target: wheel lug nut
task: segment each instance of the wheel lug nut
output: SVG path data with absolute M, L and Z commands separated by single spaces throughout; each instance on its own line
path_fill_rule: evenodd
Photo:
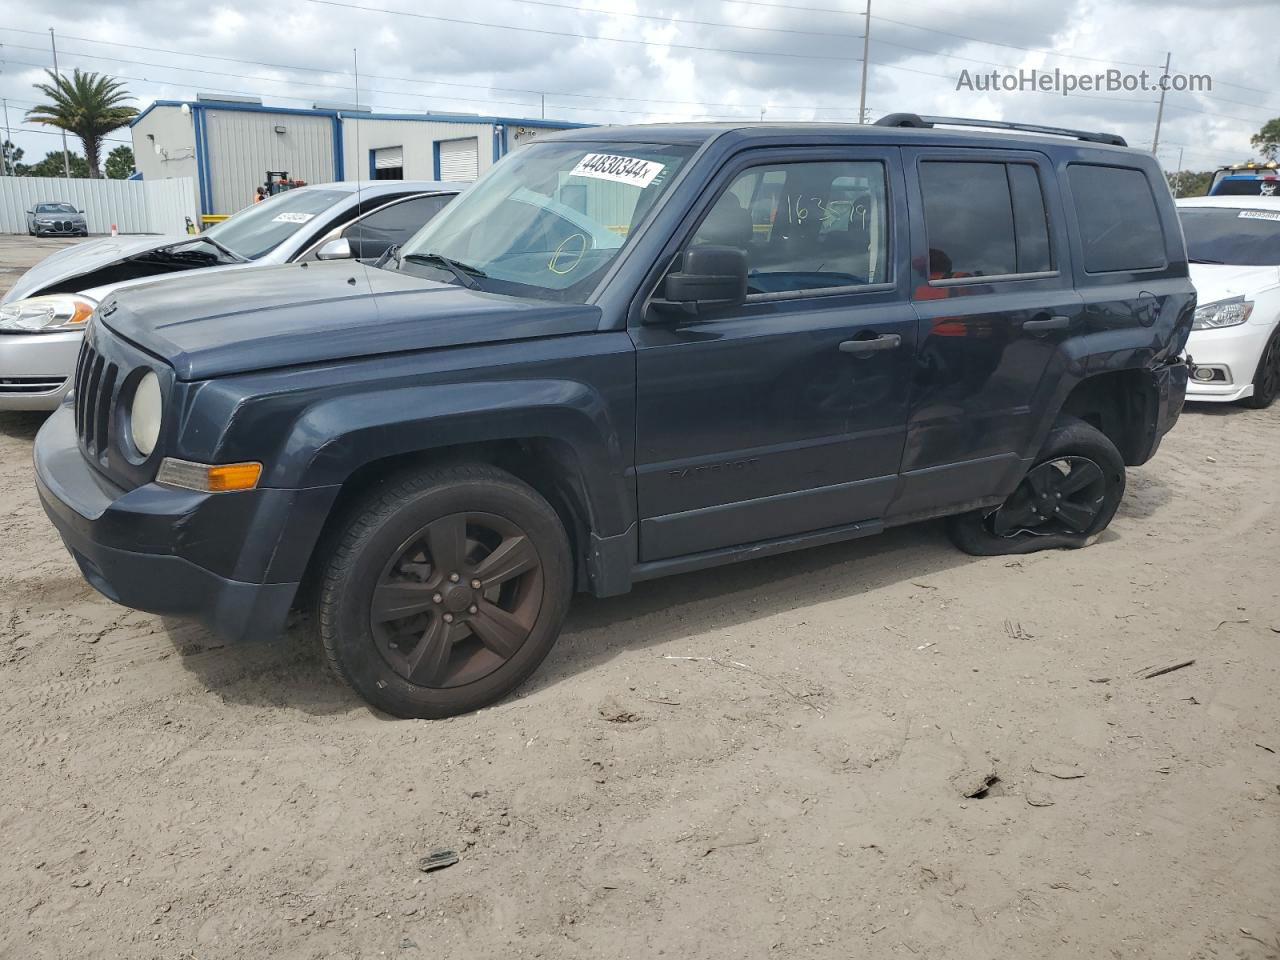
M 448 623 L 452 623 L 454 619 L 453 613 L 444 613 L 443 618 L 444 622 Z
M 471 587 L 476 590 L 481 589 L 482 585 L 481 580 L 477 579 L 473 579 L 471 582 Z
M 443 599 L 442 594 L 436 593 L 432 598 L 434 603 L 438 604 L 442 603 Z
M 456 572 L 454 572 L 449 575 L 449 581 L 457 583 L 460 579 L 460 575 Z
M 478 613 L 478 607 L 473 604 L 468 609 L 469 614 L 474 614 Z

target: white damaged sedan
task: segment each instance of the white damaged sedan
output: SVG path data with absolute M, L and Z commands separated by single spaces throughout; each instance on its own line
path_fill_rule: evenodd
M 1217 196 L 1177 200 L 1177 205 L 1187 245 L 1191 277 L 1198 294 L 1198 305 L 1187 351 L 1196 366 L 1187 391 L 1187 401 L 1237 402 L 1256 408 L 1269 407 L 1280 393 L 1280 196 Z
M 249 207 L 199 235 L 107 237 L 63 249 L 26 271 L 0 301 L 0 410 L 54 410 L 69 391 L 85 324 L 105 295 L 128 285 L 153 282 L 190 270 L 227 270 L 316 259 L 375 258 L 409 238 L 446 205 L 464 185 L 427 181 L 380 181 L 369 183 L 342 182 L 292 189 Z

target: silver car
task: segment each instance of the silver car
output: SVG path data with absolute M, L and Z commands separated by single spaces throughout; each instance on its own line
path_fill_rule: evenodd
M 69 390 L 85 323 L 103 297 L 115 290 L 192 270 L 229 270 L 315 259 L 376 258 L 411 236 L 437 214 L 466 185 L 431 181 L 383 181 L 367 183 L 342 182 L 291 189 L 247 208 L 198 235 L 106 237 L 59 250 L 26 272 L 0 301 L 0 410 L 54 410 Z
M 33 209 L 26 211 L 27 232 L 33 236 L 88 236 L 87 222 L 84 211 L 67 202 L 38 202 Z

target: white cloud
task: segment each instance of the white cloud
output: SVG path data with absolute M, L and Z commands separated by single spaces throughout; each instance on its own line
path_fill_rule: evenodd
M 317 100 L 351 100 L 351 47 L 359 49 L 365 101 L 387 111 L 445 110 L 536 117 L 545 92 L 548 118 L 613 123 L 715 118 L 780 119 L 855 119 L 859 92 L 862 16 L 714 0 L 641 6 L 629 0 L 548 0 L 549 6 L 513 0 L 475 0 L 465 5 L 403 0 L 352 0 L 364 4 L 547 32 L 527 32 L 358 11 L 301 0 L 265 4 L 236 0 L 65 0 L 57 5 L 9 5 L 0 39 L 4 43 L 0 95 L 9 98 L 13 126 L 40 95 L 30 88 L 49 59 L 47 26 L 58 29 L 61 65 L 122 75 L 141 106 L 155 98 L 191 98 L 197 91 L 249 93 L 280 105 L 302 106 Z M 878 1 L 872 12 L 872 47 L 868 103 L 875 115 L 904 110 L 1116 130 L 1137 146 L 1149 145 L 1155 118 L 1155 94 L 1126 94 L 1099 100 L 1030 93 L 973 94 L 954 90 L 959 72 L 1035 67 L 1094 72 L 1108 63 L 1033 53 L 1015 47 L 1045 48 L 1104 61 L 1159 64 L 1172 49 L 1174 70 L 1211 74 L 1217 82 L 1211 98 L 1178 92 L 1168 97 L 1160 156 L 1171 168 L 1184 148 L 1184 167 L 1201 169 L 1249 155 L 1248 136 L 1280 111 L 1273 48 L 1259 34 L 1259 3 L 1165 5 L 1146 0 L 1112 3 L 1090 0 L 1012 12 L 1008 0 L 922 0 L 907 6 Z M 57 136 L 24 132 L 12 137 L 32 160 L 59 146 Z M 800 0 L 814 7 L 861 6 L 860 0 Z M 188 53 L 106 46 L 74 38 L 87 38 Z M 241 63 L 234 60 L 313 67 L 313 72 Z M 689 22 L 707 21 L 788 32 L 735 29 Z M 590 39 L 605 36 L 651 44 Z

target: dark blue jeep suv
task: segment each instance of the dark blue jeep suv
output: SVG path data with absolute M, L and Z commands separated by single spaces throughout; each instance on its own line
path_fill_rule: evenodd
M 511 154 L 408 242 L 376 263 L 312 263 L 135 287 L 103 303 L 89 325 L 71 400 L 42 427 L 34 454 L 43 505 L 88 580 L 111 599 L 140 609 L 198 618 L 227 637 L 276 634 L 293 605 L 308 607 L 333 668 L 375 706 L 400 716 L 438 717 L 476 708 L 508 693 L 537 667 L 558 636 L 573 590 L 619 595 L 639 580 L 875 533 L 889 526 L 945 515 L 958 546 L 979 555 L 1087 545 L 1112 519 L 1124 491 L 1125 466 L 1147 462 L 1181 411 L 1188 372 L 1181 356 L 1196 306 L 1175 207 L 1156 161 L 1111 135 L 1016 126 L 1016 134 L 942 129 L 945 120 L 898 114 L 879 125 L 681 125 L 579 130 L 541 139 Z

